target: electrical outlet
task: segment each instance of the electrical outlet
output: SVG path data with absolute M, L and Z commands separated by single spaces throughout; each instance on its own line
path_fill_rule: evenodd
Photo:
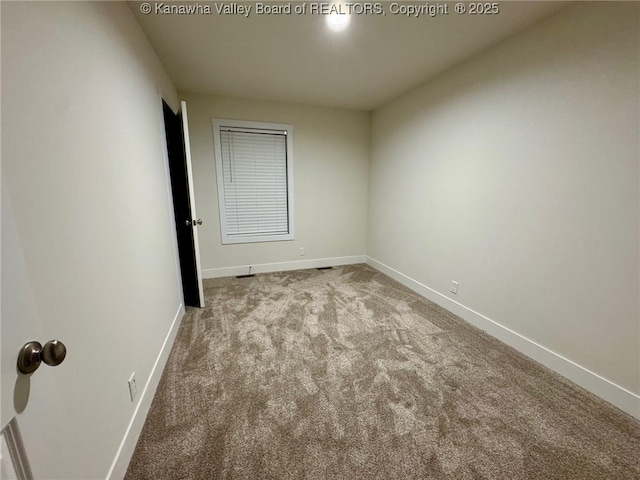
M 458 282 L 452 280 L 451 283 L 451 293 L 456 294 L 457 294 L 458 290 Z
M 128 382 L 129 390 L 132 403 L 133 402 L 137 394 L 137 389 L 135 376 L 135 372 L 133 372 Z
M 300 247 L 300 248 L 299 252 L 300 256 L 305 256 L 305 249 L 304 247 Z

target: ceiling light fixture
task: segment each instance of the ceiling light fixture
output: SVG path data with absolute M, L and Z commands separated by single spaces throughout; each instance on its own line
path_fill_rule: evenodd
M 326 16 L 326 22 L 329 28 L 335 31 L 341 31 L 347 28 L 349 24 L 350 20 L 350 15 L 345 13 L 338 13 L 334 11 Z

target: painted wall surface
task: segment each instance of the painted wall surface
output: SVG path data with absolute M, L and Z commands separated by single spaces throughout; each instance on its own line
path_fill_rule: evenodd
M 639 5 L 634 3 L 577 3 L 373 112 L 372 155 L 368 233 L 368 255 L 634 393 L 640 393 L 639 226 Z M 460 282 L 458 295 L 449 294 L 452 279 Z
M 160 94 L 177 108 L 177 94 L 126 3 L 117 2 L 2 2 L 2 423 L 16 415 L 36 478 L 88 479 L 106 477 L 140 399 L 140 395 L 182 301 L 177 268 L 171 200 L 168 187 Z M 55 337 L 68 346 L 67 360 L 55 369 L 44 365 L 29 379 L 16 376 L 15 364 L 18 348 L 29 339 L 44 342 Z M 135 370 L 139 397 L 131 402 L 126 381 Z
M 366 250 L 367 195 L 370 149 L 370 114 L 366 112 L 296 105 L 273 102 L 235 99 L 180 92 L 181 98 L 187 101 L 192 154 L 197 212 L 203 223 L 199 230 L 202 267 L 206 275 L 208 270 L 219 268 L 360 255 L 364 255 Z M 222 245 L 221 240 L 212 127 L 211 118 L 219 118 L 293 124 L 294 130 L 294 197 L 295 241 Z M 305 247 L 305 257 L 299 255 L 299 247 Z

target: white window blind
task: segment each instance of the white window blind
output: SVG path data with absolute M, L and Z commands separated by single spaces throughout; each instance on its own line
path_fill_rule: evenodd
M 293 239 L 291 212 L 290 148 L 288 130 L 292 127 L 280 128 L 276 125 L 251 123 L 252 127 L 248 127 L 248 122 L 228 121 L 225 125 L 223 121 L 214 122 L 214 136 L 216 144 L 219 197 L 223 243 L 231 243 L 284 240 Z

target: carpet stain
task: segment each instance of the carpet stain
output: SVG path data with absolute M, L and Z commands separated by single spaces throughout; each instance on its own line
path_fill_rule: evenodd
M 640 479 L 640 422 L 366 265 L 352 265 L 325 270 L 307 270 L 205 280 L 205 309 L 187 309 L 126 475 L 126 480 L 159 479 L 456 479 Z

